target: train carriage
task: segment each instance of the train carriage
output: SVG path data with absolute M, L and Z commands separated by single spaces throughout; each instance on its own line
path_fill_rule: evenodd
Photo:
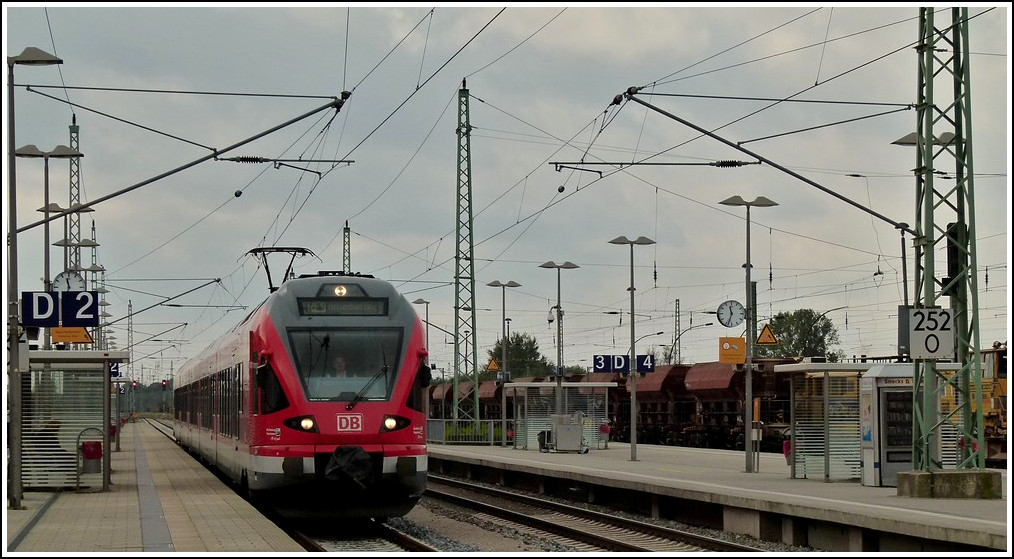
M 370 276 L 322 272 L 285 281 L 238 325 L 181 368 L 174 379 L 175 427 L 178 442 L 226 475 L 247 494 L 270 505 L 282 515 L 344 518 L 404 516 L 417 502 L 426 488 L 427 458 L 424 394 L 431 381 L 423 326 L 410 303 L 388 283 Z

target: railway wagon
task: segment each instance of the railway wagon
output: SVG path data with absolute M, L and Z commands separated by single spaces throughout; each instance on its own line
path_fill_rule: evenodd
M 288 517 L 385 518 L 407 515 L 425 491 L 428 467 L 423 397 L 431 379 L 423 326 L 410 303 L 388 283 L 367 275 L 321 272 L 286 280 L 240 322 L 179 370 L 174 381 L 174 428 L 178 443 L 227 476 L 243 492 Z

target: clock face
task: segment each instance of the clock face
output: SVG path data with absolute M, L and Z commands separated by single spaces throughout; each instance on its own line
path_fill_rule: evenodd
M 74 272 L 66 271 L 57 275 L 53 282 L 53 289 L 60 291 L 86 291 L 86 283 L 83 277 Z
M 737 301 L 733 300 L 729 300 L 724 302 L 718 307 L 717 314 L 718 319 L 721 324 L 727 327 L 734 327 L 740 325 L 745 319 L 745 309 L 743 305 Z

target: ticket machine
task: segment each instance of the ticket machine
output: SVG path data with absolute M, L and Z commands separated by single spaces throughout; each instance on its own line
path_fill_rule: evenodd
M 897 486 L 897 473 L 903 471 L 910 471 L 913 467 L 913 387 L 914 367 L 913 363 L 889 363 L 874 365 L 861 377 L 859 389 L 860 411 L 861 484 L 868 486 Z

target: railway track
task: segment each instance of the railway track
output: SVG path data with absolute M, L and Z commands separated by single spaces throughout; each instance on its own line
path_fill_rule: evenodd
M 396 528 L 374 520 L 363 520 L 336 530 L 333 524 L 322 523 L 296 528 L 281 520 L 275 520 L 276 524 L 288 533 L 308 551 L 313 552 L 437 552 L 435 548 Z M 165 421 L 154 419 L 145 420 L 164 435 L 174 440 L 173 427 Z M 271 517 L 270 511 L 261 511 Z
M 426 498 L 437 500 L 472 512 L 473 519 L 510 531 L 556 542 L 561 548 L 584 552 L 758 552 L 763 550 L 746 545 L 700 535 L 584 508 L 431 474 L 428 479 Z M 437 552 L 441 550 L 404 532 L 393 526 L 376 521 L 365 520 L 360 522 L 338 526 L 332 523 L 302 524 L 297 528 L 283 521 L 275 521 L 310 552 Z M 173 438 L 172 427 L 164 422 L 148 420 L 150 424 L 168 437 Z
M 758 548 L 661 526 L 565 504 L 488 487 L 479 486 L 445 477 L 429 475 L 426 497 L 440 500 L 475 512 L 494 524 L 511 528 L 519 532 L 536 532 L 537 537 L 558 539 L 561 546 L 572 548 L 577 551 L 634 552 L 763 552 Z
M 434 553 L 440 551 L 429 544 L 419 540 L 400 530 L 376 520 L 363 520 L 338 526 L 334 522 L 311 526 L 304 526 L 297 530 L 286 530 L 309 551 L 314 552 L 400 553 L 409 552 Z

